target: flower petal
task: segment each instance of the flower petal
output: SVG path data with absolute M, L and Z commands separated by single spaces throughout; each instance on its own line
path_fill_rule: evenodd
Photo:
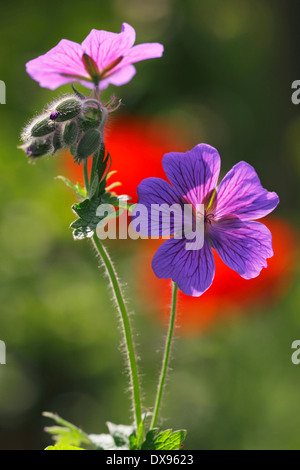
M 157 43 L 144 43 L 135 46 L 130 49 L 126 54 L 121 64 L 122 66 L 125 64 L 132 64 L 144 60 L 158 58 L 162 57 L 164 50 L 163 44 Z
M 133 45 L 136 37 L 134 28 L 127 23 L 123 23 L 121 33 L 115 33 L 93 29 L 82 43 L 82 48 L 86 54 L 87 54 L 95 61 L 98 66 L 100 73 L 117 59 L 124 56 Z M 115 68 L 111 69 L 115 71 Z
M 168 236 L 174 233 L 174 223 L 176 228 L 182 227 L 182 203 L 172 186 L 165 181 L 159 178 L 155 178 L 151 177 L 144 180 L 140 183 L 137 190 L 139 204 L 132 212 L 132 222 L 136 221 L 138 217 L 139 225 L 137 232 L 147 236 Z M 172 206 L 176 204 L 174 216 L 171 216 Z M 146 209 L 141 212 L 140 209 L 141 205 Z M 158 206 L 161 206 L 161 215 L 157 206 Z
M 209 193 L 216 188 L 220 170 L 220 156 L 216 149 L 206 144 L 201 144 L 186 153 L 179 153 L 173 152 L 166 154 L 163 158 L 163 168 L 169 180 L 178 193 L 182 197 L 188 202 L 194 205 L 204 203 L 204 200 Z
M 171 279 L 175 282 L 184 294 L 198 297 L 204 293 L 211 285 L 214 277 L 215 269 L 215 264 L 213 254 L 209 243 L 205 238 L 204 247 L 200 250 L 186 250 L 187 239 L 177 240 L 173 238 L 163 243 L 156 252 L 152 261 L 152 267 L 155 274 L 158 278 Z
M 237 272 L 245 279 L 251 279 L 257 277 L 260 273 L 262 269 L 267 267 L 266 259 L 273 256 L 272 241 L 272 235 L 269 229 L 264 225 L 258 222 L 248 221 L 250 222 L 244 222 L 237 218 L 225 218 L 212 224 L 209 228 L 208 235 L 214 247 L 225 264 Z
M 35 80 L 39 82 L 40 86 L 45 87 L 50 89 L 54 89 L 63 84 L 74 81 L 74 77 L 84 77 L 89 78 L 81 60 L 83 52 L 81 46 L 75 42 L 63 39 L 53 48 L 45 54 L 38 57 L 30 61 L 26 65 L 27 73 Z M 70 77 L 63 76 L 65 75 L 70 75 Z
M 109 84 L 114 84 L 112 85 L 119 86 L 128 83 L 133 77 L 135 75 L 136 71 L 135 67 L 132 65 L 127 65 L 106 78 L 100 81 L 99 86 L 100 89 L 104 89 L 108 87 Z
M 279 196 L 274 192 L 270 192 L 263 188 L 256 172 L 252 166 L 242 161 L 235 165 L 222 180 L 217 190 L 216 204 L 216 208 L 214 212 L 216 219 L 220 219 L 228 215 L 233 215 L 238 217 L 243 220 L 250 220 L 262 218 L 274 210 L 279 202 Z

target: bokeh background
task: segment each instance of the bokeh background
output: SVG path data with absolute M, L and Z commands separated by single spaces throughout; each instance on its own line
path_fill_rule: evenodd
M 106 138 L 123 191 L 134 198 L 136 185 L 145 176 L 162 176 L 161 157 L 168 151 L 189 149 L 201 141 L 215 146 L 221 154 L 224 174 L 241 159 L 255 166 L 264 186 L 280 194 L 281 202 L 274 216 L 266 220 L 274 234 L 275 256 L 258 280 L 242 281 L 218 262 L 216 280 L 211 290 L 198 300 L 180 297 L 178 326 L 173 351 L 172 367 L 162 410 L 161 426 L 189 429 L 184 449 L 300 449 L 300 366 L 291 364 L 292 342 L 300 338 L 300 306 L 297 252 L 299 219 L 300 127 L 300 108 L 291 103 L 291 83 L 300 78 L 299 25 L 300 5 L 298 1 L 254 0 L 184 0 L 39 1 L 16 0 L 1 5 L 0 54 L 0 77 L 7 85 L 7 103 L 0 106 L 0 195 L 0 337 L 7 345 L 7 365 L 0 365 L 0 449 L 42 449 L 52 441 L 43 429 L 50 422 L 41 416 L 43 410 L 54 411 L 91 433 L 106 432 L 105 421 L 130 424 L 127 378 L 120 348 L 120 331 L 108 287 L 88 242 L 73 242 L 69 225 L 75 217 L 70 210 L 73 199 L 72 193 L 53 177 L 59 174 L 81 179 L 78 169 L 67 155 L 42 159 L 34 165 L 28 165 L 25 154 L 17 148 L 21 128 L 50 101 L 69 90 L 68 86 L 52 92 L 41 88 L 25 72 L 25 63 L 50 49 L 63 37 L 80 43 L 93 28 L 119 32 L 123 21 L 135 26 L 138 42 L 162 42 L 165 47 L 164 58 L 137 64 L 137 75 L 129 84 L 117 89 L 109 88 L 104 97 L 115 93 L 124 103 L 108 124 Z M 129 299 L 140 362 L 145 405 L 150 408 L 153 404 L 165 333 L 170 292 L 169 282 L 155 280 L 149 266 L 158 242 L 143 241 L 110 241 L 108 245 Z

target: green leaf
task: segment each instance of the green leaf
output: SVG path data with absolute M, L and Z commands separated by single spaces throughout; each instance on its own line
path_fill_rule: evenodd
M 103 143 L 97 152 L 95 152 L 93 156 L 91 169 L 90 174 L 90 186 L 98 185 L 98 189 L 95 192 L 96 195 L 100 195 L 105 192 L 106 182 L 106 177 L 110 167 L 111 161 L 109 154 L 105 155 L 105 147 Z M 96 180 L 96 182 L 93 181 Z
M 49 446 L 44 450 L 85 450 L 83 449 L 75 446 L 69 445 L 60 445 L 56 444 L 53 446 Z
M 124 425 L 117 425 L 113 423 L 109 422 L 107 422 L 107 426 L 110 434 L 113 438 L 116 446 L 118 447 L 125 448 L 129 449 L 129 439 L 132 434 L 135 433 L 135 428 L 134 426 Z
M 109 434 L 90 434 L 89 437 L 90 441 L 95 445 L 96 450 L 110 450 L 115 449 L 115 443 L 113 437 Z
M 97 173 L 94 176 L 92 181 L 91 182 L 89 190 L 89 198 L 91 198 L 91 199 L 99 194 L 100 184 L 99 177 Z
M 143 435 L 144 421 L 144 419 L 142 419 L 138 427 L 138 432 L 133 432 L 129 437 L 129 449 L 132 450 L 139 450 L 140 448 L 140 443 L 142 439 Z
M 91 238 L 94 234 L 98 223 L 105 217 L 96 215 L 97 209 L 101 202 L 101 197 L 93 197 L 95 198 L 85 200 L 72 206 L 73 211 L 80 217 L 72 223 L 70 227 L 73 229 L 73 237 L 77 240 L 87 238 Z
M 73 446 L 77 447 L 83 443 L 88 444 L 92 444 L 92 442 L 89 438 L 87 434 L 79 428 L 71 423 L 65 420 L 56 414 L 48 412 L 44 412 L 43 415 L 44 416 L 54 420 L 59 426 L 46 427 L 45 431 L 52 435 L 53 438 L 58 446 Z M 56 450 L 61 450 L 60 448 Z
M 118 425 L 110 422 L 106 422 L 110 434 L 90 434 L 89 438 L 93 443 L 98 450 L 127 450 L 132 449 L 130 442 L 136 441 L 135 432 L 135 426 L 121 425 L 123 424 Z
M 186 435 L 186 431 L 184 430 L 172 431 L 171 429 L 159 432 L 159 429 L 156 428 L 151 430 L 147 433 L 146 438 L 144 442 L 141 447 L 142 450 L 177 450 L 181 448 Z
M 130 206 L 127 201 L 128 196 L 116 196 L 108 192 L 106 192 L 99 195 L 95 195 L 91 198 L 88 198 L 72 206 L 73 211 L 80 217 L 74 221 L 70 226 L 73 230 L 73 235 L 74 239 L 78 240 L 86 238 L 91 238 L 94 234 L 99 223 L 99 222 L 103 221 L 104 226 L 108 220 L 119 216 L 123 211 L 118 208 L 123 209 L 130 210 Z M 102 204 L 106 204 L 117 208 L 116 212 L 110 212 L 106 215 L 97 215 L 97 209 Z M 93 187 L 91 192 L 94 192 Z
M 73 184 L 68 178 L 58 175 L 55 179 L 61 180 L 66 186 L 73 190 L 75 194 L 78 198 L 82 200 L 83 199 L 87 196 L 85 188 L 82 188 L 79 183 Z
M 74 92 L 80 99 L 85 99 L 85 96 L 76 89 L 75 88 L 74 84 L 72 83 L 71 85 Z

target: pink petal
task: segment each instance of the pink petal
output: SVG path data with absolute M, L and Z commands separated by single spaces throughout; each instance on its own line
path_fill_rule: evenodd
M 135 67 L 131 65 L 128 65 L 123 68 L 115 72 L 107 78 L 100 81 L 99 86 L 100 89 L 105 89 L 110 84 L 112 84 L 118 86 L 128 83 L 133 77 L 135 75 L 136 71 Z
M 55 89 L 59 86 L 68 82 L 74 81 L 74 78 L 61 76 L 64 74 L 89 78 L 81 59 L 83 52 L 80 45 L 72 41 L 63 39 L 53 48 L 45 54 L 40 56 L 37 58 L 30 61 L 26 64 L 26 69 L 29 75 L 34 79 L 39 82 L 42 87 L 46 87 L 51 89 Z
M 101 30 L 97 30 L 93 29 L 82 43 L 82 48 L 85 53 L 92 57 L 98 66 L 100 72 L 106 68 L 117 59 L 125 55 L 135 42 L 135 29 L 126 23 L 123 23 L 122 29 L 120 33 L 114 33 Z
M 126 55 L 123 60 L 121 64 L 132 64 L 144 60 L 158 58 L 162 57 L 164 50 L 163 44 L 155 43 L 145 43 L 143 44 L 137 45 L 131 48 Z

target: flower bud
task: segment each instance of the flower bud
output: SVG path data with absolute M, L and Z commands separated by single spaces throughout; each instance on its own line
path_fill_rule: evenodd
M 79 130 L 78 125 L 76 121 L 71 120 L 65 124 L 63 132 L 63 136 L 62 136 L 64 144 L 68 147 L 72 146 L 77 140 L 79 134 Z
M 70 153 L 74 158 L 75 162 L 76 161 L 76 157 L 77 147 L 75 142 L 74 144 L 72 144 L 69 148 Z
M 91 129 L 86 132 L 85 133 L 80 140 L 77 147 L 76 156 L 77 159 L 82 160 L 87 158 L 93 154 L 100 146 L 102 141 L 102 136 L 101 132 L 97 129 Z
M 80 114 L 82 109 L 82 104 L 80 100 L 76 98 L 70 98 L 61 102 L 56 106 L 55 111 L 56 112 L 51 113 L 51 114 L 50 118 L 55 121 L 58 122 L 64 122 L 70 120 L 74 118 Z
M 37 158 L 50 153 L 52 151 L 52 147 L 51 140 L 49 139 L 35 139 L 27 146 L 25 150 L 28 157 L 35 158 Z
M 78 120 L 81 130 L 85 132 L 86 131 L 90 129 L 95 128 L 99 126 L 99 121 L 90 117 L 83 117 Z
M 79 123 L 82 130 L 85 131 L 89 129 L 98 127 L 101 121 L 102 117 L 102 111 L 100 103 L 98 101 L 98 106 L 88 105 L 84 104 L 82 112 L 82 116 L 79 119 Z M 86 102 L 96 101 L 97 100 L 86 100 Z
M 45 118 L 35 123 L 31 129 L 30 133 L 32 137 L 42 137 L 52 133 L 55 129 L 57 127 L 56 123 L 52 121 L 48 118 Z
M 61 134 L 60 130 L 58 130 L 54 133 L 52 141 L 53 152 L 52 153 L 54 154 L 63 147 L 63 143 Z

